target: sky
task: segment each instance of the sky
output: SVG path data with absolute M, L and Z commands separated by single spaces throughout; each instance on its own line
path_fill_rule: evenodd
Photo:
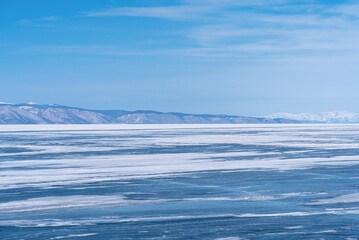
M 20 103 L 33 102 L 41 104 L 57 104 L 94 109 L 153 110 L 169 112 L 203 113 L 260 116 L 278 112 L 299 113 L 304 112 L 346 111 L 359 112 L 359 1 L 298 0 L 50 0 L 0 0 L 0 102 Z

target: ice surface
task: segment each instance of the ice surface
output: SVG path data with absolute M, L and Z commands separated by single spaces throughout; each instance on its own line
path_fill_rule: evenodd
M 289 239 L 293 236 L 298 239 L 344 239 L 358 236 L 359 197 L 357 187 L 359 176 L 359 125 L 304 124 L 300 125 L 24 125 L 0 126 L 0 227 L 5 239 L 60 239 L 81 237 L 85 239 L 117 239 L 119 231 L 123 238 L 131 239 L 158 238 L 201 239 Z

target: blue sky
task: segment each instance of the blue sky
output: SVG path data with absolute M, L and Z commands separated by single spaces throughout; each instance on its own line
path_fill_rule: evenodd
M 24 102 L 51 103 L 97 109 L 146 109 L 195 113 L 219 113 L 260 116 L 276 112 L 315 112 L 339 110 L 359 112 L 359 47 L 359 5 L 356 1 L 282 0 L 77 0 L 0 0 L 0 102 Z

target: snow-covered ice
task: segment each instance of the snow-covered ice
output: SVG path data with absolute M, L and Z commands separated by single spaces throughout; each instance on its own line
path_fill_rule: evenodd
M 0 228 L 5 240 L 26 238 L 47 239 L 75 238 L 98 239 L 117 238 L 119 231 L 127 239 L 155 238 L 210 239 L 265 239 L 272 235 L 276 239 L 290 239 L 290 235 L 300 239 L 333 238 L 338 237 L 345 238 L 356 237 L 359 233 L 354 226 L 359 225 L 359 199 L 357 185 L 359 177 L 359 125 L 304 124 L 300 125 L 247 125 L 22 125 L 0 126 Z

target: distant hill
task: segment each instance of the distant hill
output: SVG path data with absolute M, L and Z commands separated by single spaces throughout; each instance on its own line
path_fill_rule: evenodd
M 272 114 L 267 116 L 267 118 L 277 119 L 278 118 L 283 118 L 295 120 L 305 123 L 359 123 L 359 115 L 358 113 L 346 112 L 342 111 L 344 112 L 333 112 L 311 113 L 302 113 L 298 114 L 284 113 L 278 113 Z
M 116 123 L 131 124 L 198 124 L 253 123 L 299 123 L 299 121 L 280 118 L 265 118 L 238 116 L 224 115 L 196 114 L 172 113 L 166 113 L 154 111 L 145 111 L 141 110 L 137 111 L 111 110 L 93 110 L 57 105 L 39 105 L 34 103 L 22 104 L 16 104 L 0 103 L 0 124 L 112 124 Z

